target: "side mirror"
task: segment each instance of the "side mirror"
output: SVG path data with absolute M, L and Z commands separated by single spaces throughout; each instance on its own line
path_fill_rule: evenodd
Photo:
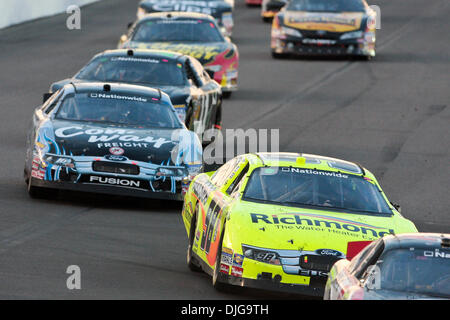
M 44 103 L 54 94 L 52 93 L 44 93 L 43 96 L 43 103 Z
M 133 26 L 133 22 L 129 22 L 127 25 L 127 30 L 128 30 Z
M 213 78 L 214 80 L 214 71 L 207 69 L 205 69 L 205 70 L 212 80 Z
M 391 205 L 400 213 L 401 213 L 401 206 L 399 204 L 393 203 L 391 201 Z
M 231 38 L 227 36 L 224 37 L 226 41 L 231 42 Z

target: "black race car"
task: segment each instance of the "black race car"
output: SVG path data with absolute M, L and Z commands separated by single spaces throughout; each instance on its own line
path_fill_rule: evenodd
M 118 44 L 118 48 L 159 49 L 173 51 L 192 56 L 200 62 L 215 81 L 221 85 L 224 98 L 228 96 L 237 89 L 239 56 L 237 46 L 224 37 L 219 30 L 216 22 L 211 16 L 199 13 L 179 12 L 170 12 L 168 13 L 153 13 L 145 16 L 133 24 L 129 29 L 127 35 L 122 35 Z
M 357 56 L 369 60 L 376 55 L 376 12 L 363 0 L 290 0 L 273 19 L 271 34 L 271 49 L 273 58 L 279 58 L 288 55 L 306 55 L 319 56 L 323 55 L 340 56 Z
M 32 127 L 28 136 L 24 174 L 30 196 L 34 197 L 47 196 L 54 192 L 47 192 L 52 189 L 64 189 L 142 197 L 181 200 L 191 180 L 202 168 L 202 150 L 200 141 L 195 133 L 187 129 L 177 116 L 168 95 L 157 89 L 125 84 L 109 84 L 97 83 L 68 83 L 57 91 L 40 107 L 35 110 Z
M 216 20 L 220 29 L 224 36 L 232 36 L 233 20 L 232 12 L 233 8 L 232 4 L 223 0 L 141 0 L 137 13 L 138 20 L 148 13 L 177 11 L 188 12 L 195 12 L 207 14 L 213 16 Z
M 159 89 L 168 94 L 181 121 L 183 121 L 189 129 L 196 132 L 201 139 L 204 130 L 212 128 L 221 129 L 222 109 L 222 95 L 220 85 L 209 77 L 202 66 L 196 59 L 186 55 L 162 50 L 127 50 L 119 49 L 105 51 L 94 56 L 90 62 L 71 78 L 53 83 L 50 88 L 50 93 L 54 93 L 66 84 L 71 82 L 75 83 L 84 82 L 118 82 L 141 85 Z

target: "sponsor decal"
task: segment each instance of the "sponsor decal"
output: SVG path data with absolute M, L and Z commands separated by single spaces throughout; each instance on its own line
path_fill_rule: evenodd
M 319 249 L 314 252 L 320 255 L 331 256 L 337 257 L 342 256 L 343 256 L 343 253 L 340 252 L 332 249 Z
M 242 267 L 232 266 L 231 273 L 232 276 L 238 277 L 242 277 L 243 273 L 243 269 Z
M 214 8 L 215 10 L 218 6 L 217 2 L 211 1 L 197 1 L 189 0 L 185 1 L 173 0 L 152 0 L 144 2 L 152 5 L 151 11 L 161 11 L 165 12 L 170 11 L 175 11 L 194 12 L 207 14 L 211 14 L 215 12 Z
M 96 183 L 112 185 L 115 185 L 129 187 L 135 187 L 139 188 L 140 186 L 140 181 L 125 179 L 115 178 L 111 177 L 95 176 L 90 176 L 89 178 L 89 182 Z
M 230 267 L 233 263 L 233 261 L 232 254 L 228 253 L 224 251 L 222 251 L 221 258 L 221 263 L 222 263 L 226 265 L 230 265 Z
M 190 44 L 178 44 L 167 42 L 155 43 L 142 43 L 138 45 L 138 48 L 157 49 L 174 51 L 182 54 L 189 55 L 195 58 L 200 60 L 204 60 L 208 61 L 219 55 L 220 52 L 217 47 L 211 46 L 206 46 Z
M 130 62 L 137 62 L 152 63 L 156 64 L 160 63 L 160 61 L 155 59 L 142 58 L 132 57 L 113 57 L 115 58 L 111 58 L 110 61 Z
M 444 258 L 449 259 L 450 259 L 450 254 L 449 252 L 445 252 L 438 250 L 440 249 L 435 249 L 435 251 L 424 251 L 423 255 L 426 257 Z
M 97 143 L 98 148 L 107 147 L 142 147 L 146 148 L 151 144 L 153 144 L 153 148 L 159 148 L 163 145 L 173 142 L 164 138 L 155 138 L 151 136 L 144 136 L 136 135 L 136 131 L 132 130 L 111 128 L 99 128 L 85 129 L 80 126 L 71 126 L 55 129 L 55 136 L 62 138 L 68 138 L 85 135 L 88 136 L 88 143 Z M 111 142 L 117 140 L 120 142 Z
M 123 154 L 124 153 L 124 149 L 123 149 L 119 147 L 111 147 L 109 150 L 109 151 L 112 155 L 119 156 Z
M 121 155 L 117 155 L 112 154 L 104 156 L 105 159 L 112 161 L 126 161 L 129 159 L 126 157 Z
M 233 259 L 233 266 L 235 266 L 242 267 L 244 259 L 244 256 L 240 254 L 235 253 Z
M 321 13 L 323 14 L 308 13 L 304 13 L 296 14 L 288 13 L 285 18 L 284 22 L 287 26 L 305 30 L 316 30 L 319 28 L 323 30 L 335 32 L 345 32 L 355 30 L 360 28 L 362 19 L 362 14 L 347 14 L 341 15 L 331 14 Z
M 355 221 L 323 215 L 316 214 L 296 213 L 288 213 L 273 215 L 251 213 L 250 215 L 252 223 L 262 223 L 276 226 L 279 230 L 295 228 L 299 230 L 328 231 L 326 232 L 346 235 L 355 236 L 365 236 L 373 238 L 381 237 L 387 234 L 394 234 L 394 230 L 362 223 Z
M 93 93 L 89 94 L 90 99 L 91 98 L 106 99 L 108 99 L 125 100 L 139 102 L 147 102 L 148 100 L 147 98 L 135 96 L 129 96 L 113 94 L 96 93 Z
M 219 271 L 226 274 L 229 274 L 230 266 L 222 263 L 220 265 L 220 269 Z
M 327 171 L 316 170 L 308 169 L 295 168 L 281 167 L 281 172 L 298 173 L 302 174 L 319 175 L 333 177 L 342 178 L 347 179 L 349 176 L 345 174 Z
M 40 168 L 36 170 L 34 169 L 32 170 L 31 175 L 32 177 L 40 180 L 44 180 L 45 175 L 46 171 L 45 169 Z

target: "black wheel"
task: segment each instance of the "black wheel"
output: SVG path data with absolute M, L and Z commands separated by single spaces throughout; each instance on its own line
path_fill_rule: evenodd
M 267 23 L 272 21 L 272 18 L 266 17 L 262 17 L 262 20 L 266 23 Z
M 232 94 L 232 92 L 230 91 L 226 91 L 228 92 L 222 92 L 222 97 L 226 99 L 230 98 Z
M 271 53 L 272 57 L 276 59 L 280 59 L 285 58 L 285 55 L 283 54 L 277 53 L 273 51 Z
M 198 205 L 197 204 L 196 211 L 196 212 L 193 217 L 191 223 L 189 238 L 188 242 L 187 255 L 187 263 L 188 267 L 191 271 L 198 272 L 202 271 L 202 269 L 200 266 L 198 262 L 193 255 L 192 248 L 195 237 L 196 224 L 197 220 Z
M 56 198 L 58 195 L 58 190 L 54 189 L 45 188 L 33 186 L 32 183 L 33 178 L 32 177 L 28 177 L 27 188 L 28 193 L 31 198 L 36 199 L 47 199 Z
M 223 292 L 228 291 L 230 286 L 228 284 L 218 281 L 220 270 L 221 259 L 222 247 L 224 233 L 225 229 L 225 224 L 222 229 L 222 233 L 220 238 L 219 245 L 217 252 L 215 266 L 213 275 L 212 280 L 213 287 L 217 290 Z

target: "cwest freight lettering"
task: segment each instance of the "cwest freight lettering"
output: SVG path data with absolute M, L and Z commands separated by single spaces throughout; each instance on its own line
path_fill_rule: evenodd
M 270 215 L 251 213 L 251 217 L 252 223 L 262 223 L 278 225 L 304 225 L 328 228 L 329 229 L 334 229 L 345 230 L 349 232 L 356 233 L 361 233 L 367 235 L 371 235 L 375 237 L 381 237 L 387 234 L 394 234 L 394 230 L 371 226 L 358 226 L 354 224 L 348 223 L 341 223 L 336 221 L 332 221 L 321 219 L 312 218 L 310 217 L 306 218 L 301 214 L 289 214 L 289 216 L 280 217 L 277 215 L 268 216 Z M 381 229 L 384 231 L 378 231 L 374 229 Z

